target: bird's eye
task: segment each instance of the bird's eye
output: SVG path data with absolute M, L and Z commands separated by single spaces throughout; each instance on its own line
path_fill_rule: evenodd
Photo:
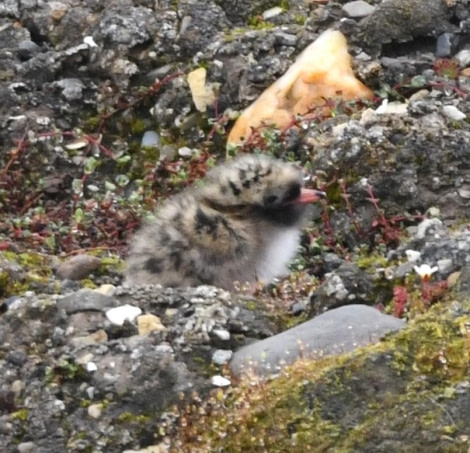
M 278 199 L 279 198 L 275 195 L 269 195 L 267 198 L 266 196 L 265 203 L 268 205 L 275 203 Z

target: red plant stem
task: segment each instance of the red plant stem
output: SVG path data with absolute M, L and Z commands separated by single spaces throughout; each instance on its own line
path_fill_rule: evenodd
M 344 180 L 340 180 L 340 186 L 342 194 L 342 198 L 344 199 L 348 212 L 350 218 L 354 226 L 356 232 L 359 236 L 364 237 L 364 233 L 362 229 L 359 224 L 358 224 L 351 205 L 349 200 L 350 196 L 351 195 L 347 194 L 346 184 Z
M 165 77 L 161 81 L 157 81 L 149 88 L 135 100 L 124 104 L 107 113 L 101 114 L 99 124 L 97 130 L 100 131 L 108 119 L 117 113 L 128 109 L 133 108 L 141 103 L 141 102 L 157 93 L 162 87 L 170 82 L 174 79 L 183 75 L 183 71 L 178 71 Z

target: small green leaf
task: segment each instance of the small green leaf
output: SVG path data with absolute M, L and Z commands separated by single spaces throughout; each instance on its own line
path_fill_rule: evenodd
M 83 211 L 81 208 L 77 208 L 75 211 L 74 216 L 75 221 L 78 223 L 82 223 L 84 219 L 85 216 Z
M 121 174 L 119 175 L 117 175 L 115 179 L 116 183 L 121 187 L 125 187 L 129 182 L 129 178 L 125 175 Z
M 109 181 L 105 181 L 105 189 L 108 191 L 115 191 L 116 189 L 116 185 L 113 183 Z
M 78 195 L 82 195 L 83 191 L 83 181 L 80 179 L 74 179 L 72 183 L 72 188 L 74 193 Z
M 131 160 L 131 156 L 127 154 L 125 154 L 117 159 L 117 163 L 120 165 L 126 164 L 127 163 Z
M 413 77 L 411 81 L 411 86 L 414 87 L 421 88 L 425 86 L 426 84 L 426 80 L 423 76 L 419 75 L 414 77 Z
M 89 157 L 86 161 L 84 168 L 85 173 L 88 174 L 92 174 L 95 170 L 99 164 L 99 162 L 96 158 L 92 157 Z

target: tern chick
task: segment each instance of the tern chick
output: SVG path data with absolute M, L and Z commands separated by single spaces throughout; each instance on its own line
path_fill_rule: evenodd
M 259 155 L 244 155 L 210 170 L 202 182 L 201 188 L 192 187 L 168 199 L 166 203 L 156 214 L 155 220 L 146 224 L 136 235 L 130 246 L 124 285 L 158 284 L 174 287 L 208 284 L 231 290 L 236 282 L 242 284 L 269 283 L 275 278 L 286 274 L 288 264 L 295 254 L 299 243 L 300 231 L 308 203 L 313 202 L 324 196 L 323 192 L 304 188 L 302 173 L 298 168 L 282 161 Z

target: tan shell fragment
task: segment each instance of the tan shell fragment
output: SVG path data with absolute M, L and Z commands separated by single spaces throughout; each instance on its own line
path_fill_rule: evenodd
M 264 91 L 259 98 L 244 111 L 235 124 L 228 138 L 228 143 L 238 144 L 244 141 L 250 135 L 252 130 L 264 124 L 275 125 L 280 128 L 288 126 L 293 120 L 295 115 L 304 115 L 317 106 L 325 105 L 325 99 L 337 99 L 348 100 L 373 97 L 372 91 L 356 78 L 351 66 L 352 59 L 348 52 L 346 39 L 339 31 L 327 30 L 302 52 L 294 63 L 282 77 Z

